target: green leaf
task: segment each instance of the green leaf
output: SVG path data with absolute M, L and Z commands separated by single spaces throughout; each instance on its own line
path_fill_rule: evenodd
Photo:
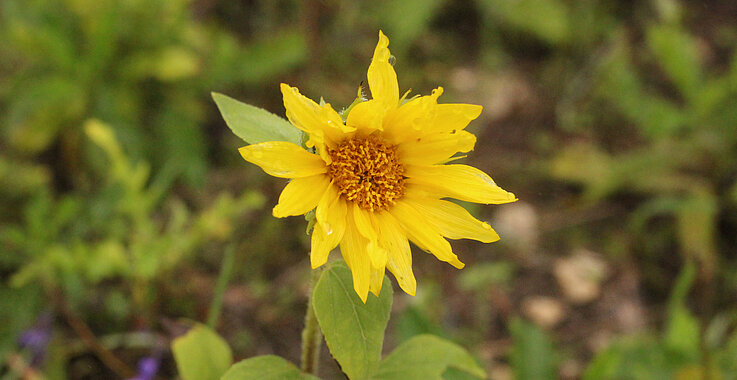
M 280 357 L 272 355 L 266 355 L 251 358 L 241 361 L 235 364 L 222 376 L 221 380 L 240 380 L 249 379 L 272 380 L 309 380 L 318 379 L 317 377 L 307 374 L 302 373 L 298 368 L 291 363 Z
M 165 46 L 155 52 L 143 51 L 131 58 L 126 67 L 126 74 L 131 76 L 137 79 L 142 78 L 153 77 L 164 82 L 173 82 L 191 77 L 197 74 L 200 70 L 201 63 L 195 52 L 191 51 L 186 47 L 170 45 L 172 46 Z
M 697 360 L 700 354 L 700 327 L 698 319 L 690 313 L 686 307 L 679 307 L 672 310 L 668 318 L 668 327 L 665 338 L 665 346 L 681 358 L 692 360 Z
M 172 344 L 172 349 L 180 376 L 185 380 L 218 380 L 228 369 L 232 363 L 232 354 L 230 349 L 225 340 L 212 330 L 206 326 L 201 324 L 197 324 L 188 332 L 183 336 L 176 338 Z
M 700 356 L 700 345 L 701 340 L 699 320 L 691 314 L 686 305 L 686 299 L 691 289 L 696 278 L 696 266 L 692 261 L 688 261 L 684 267 L 682 272 L 678 277 L 669 301 L 669 305 L 667 327 L 664 338 L 664 345 L 668 348 L 684 358 L 695 360 Z
M 717 359 L 720 363 L 720 367 L 725 375 L 723 380 L 733 380 L 737 379 L 737 360 L 734 359 L 737 358 L 737 331 L 734 331 L 727 341 L 723 349 L 717 355 Z
M 445 333 L 443 329 L 429 318 L 427 311 L 415 305 L 406 307 L 398 316 L 395 316 L 394 329 L 394 338 L 398 341 L 404 341 L 416 336 L 424 334 L 429 334 L 443 337 Z
M 390 281 L 385 276 L 379 298 L 370 294 L 365 304 L 360 299 L 354 290 L 351 272 L 344 262 L 340 261 L 325 269 L 315 287 L 313 298 L 315 313 L 331 353 L 351 380 L 366 379 L 371 375 L 380 359 L 384 333 L 389 317 L 392 301 L 392 289 Z
M 658 63 L 682 93 L 687 97 L 692 98 L 696 95 L 702 79 L 698 48 L 695 39 L 680 28 L 673 25 L 654 25 L 647 29 L 647 42 Z
M 534 380 L 552 380 L 557 378 L 555 360 L 552 342 L 546 333 L 538 327 L 520 319 L 516 319 L 511 322 L 510 328 L 514 343 L 511 358 L 515 379 Z
M 603 351 L 599 352 L 582 375 L 583 380 L 610 380 L 633 379 L 674 379 L 672 369 L 682 365 L 678 363 L 669 362 L 669 357 L 659 342 L 648 336 L 633 336 L 615 342 Z
M 8 102 L 4 114 L 4 126 L 1 131 L 3 140 L 8 142 L 10 146 L 28 153 L 37 153 L 51 146 L 60 133 L 70 133 L 63 128 L 70 122 L 79 123 L 79 119 L 83 114 L 86 106 L 85 102 L 86 96 L 85 89 L 71 78 L 59 75 L 51 75 L 30 80 L 16 92 Z
M 439 380 L 443 379 L 443 373 L 450 368 L 460 369 L 479 378 L 486 378 L 486 373 L 465 349 L 447 340 L 431 335 L 419 335 L 405 342 L 398 347 L 380 363 L 378 370 L 372 379 L 396 380 L 407 379 L 434 379 Z
M 433 16 L 440 10 L 445 3 L 439 0 L 390 0 L 376 4 L 375 12 L 383 27 L 384 32 L 391 37 L 392 52 L 398 56 L 404 56 L 403 52 L 407 51 L 413 42 L 420 40 L 419 36 L 427 29 L 433 20 Z M 387 9 L 392 10 L 387 13 Z
M 586 190 L 584 197 L 589 201 L 596 201 L 608 195 L 617 189 L 619 184 L 613 177 L 615 164 L 613 158 L 599 147 L 593 144 L 581 143 L 570 145 L 561 150 L 550 163 L 550 173 L 556 178 L 585 185 Z
M 717 235 L 719 210 L 719 200 L 709 190 L 693 193 L 684 199 L 677 213 L 679 242 L 684 253 L 702 264 L 705 271 L 711 271 L 715 270 L 717 251 L 715 239 Z
M 292 125 L 286 120 L 271 113 L 265 110 L 236 100 L 225 95 L 213 92 L 212 96 L 228 126 L 235 134 L 249 144 L 253 144 L 271 141 L 284 141 L 291 142 L 297 145 L 301 145 L 301 131 Z
M 683 110 L 659 94 L 647 90 L 643 85 L 642 79 L 632 62 L 632 54 L 625 35 L 620 33 L 614 41 L 612 51 L 599 67 L 598 92 L 602 97 L 611 101 L 616 108 L 637 125 L 637 126 L 647 137 L 656 138 L 673 134 L 682 128 L 686 122 L 686 117 Z
M 566 43 L 571 36 L 570 29 L 571 20 L 569 7 L 566 2 L 558 0 L 502 0 L 500 1 L 478 1 L 479 5 L 484 7 L 486 11 L 499 20 L 525 32 L 529 33 L 541 40 L 550 44 Z

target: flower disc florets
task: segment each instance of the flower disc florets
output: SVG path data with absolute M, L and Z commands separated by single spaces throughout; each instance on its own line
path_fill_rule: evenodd
M 397 158 L 396 148 L 388 144 L 375 134 L 369 136 L 349 139 L 338 145 L 336 149 L 327 150 L 333 162 L 328 165 L 328 173 L 341 195 L 347 200 L 355 203 L 364 210 L 375 211 L 383 210 L 391 205 L 404 194 L 404 168 Z

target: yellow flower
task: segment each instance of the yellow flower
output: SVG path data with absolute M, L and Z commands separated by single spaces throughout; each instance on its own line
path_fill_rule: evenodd
M 463 128 L 480 115 L 482 106 L 466 104 L 437 104 L 437 98 L 444 92 L 440 87 L 427 96 L 417 97 L 405 102 L 406 95 L 400 99 L 396 74 L 389 60 L 388 38 L 380 31 L 379 38 L 368 72 L 368 82 L 373 98 L 355 105 L 349 112 L 346 121 L 328 104 L 320 105 L 300 94 L 297 88 L 281 85 L 286 114 L 290 122 L 309 136 L 306 145 L 309 150 L 288 142 L 275 141 L 246 146 L 239 149 L 244 159 L 259 166 L 269 175 L 290 179 L 273 210 L 274 217 L 301 215 L 315 209 L 316 220 L 311 241 L 311 264 L 314 269 L 326 263 L 330 251 L 339 245 L 342 255 L 352 272 L 354 289 L 365 303 L 369 291 L 379 295 L 386 267 L 392 272 L 403 290 L 413 296 L 416 291 L 416 281 L 412 271 L 409 240 L 422 249 L 459 269 L 465 266 L 453 252 L 447 239 L 467 238 L 489 243 L 500 239 L 489 225 L 474 218 L 463 207 L 442 198 L 451 198 L 485 204 L 498 204 L 516 201 L 515 196 L 496 185 L 487 174 L 471 166 L 448 163 L 456 153 L 471 151 L 477 139 Z

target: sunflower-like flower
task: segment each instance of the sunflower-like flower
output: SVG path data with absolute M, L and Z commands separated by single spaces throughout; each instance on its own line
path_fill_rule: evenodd
M 259 166 L 271 176 L 291 179 L 282 192 L 273 211 L 275 218 L 299 215 L 315 210 L 315 222 L 311 240 L 311 266 L 316 268 L 326 263 L 329 253 L 338 245 L 345 261 L 352 271 L 354 290 L 365 303 L 369 291 L 379 295 L 386 267 L 393 273 L 400 287 L 408 294 L 415 295 L 416 287 L 409 242 L 459 269 L 464 267 L 446 239 L 472 239 L 488 243 L 498 240 L 499 236 L 489 225 L 474 218 L 462 207 L 444 198 L 487 204 L 500 204 L 516 201 L 515 195 L 500 188 L 487 174 L 471 166 L 447 163 L 459 152 L 472 151 L 476 137 L 463 129 L 481 114 L 482 106 L 466 104 L 438 104 L 437 100 L 443 91 L 440 86 L 429 95 L 406 100 L 406 93 L 400 98 L 396 74 L 391 63 L 388 39 L 381 31 L 367 75 L 372 98 L 351 106 L 345 119 L 328 104 L 318 104 L 299 93 L 297 88 L 282 83 L 281 88 L 287 117 L 292 124 L 307 134 L 306 149 L 292 143 L 279 141 L 254 144 L 238 149 L 244 159 Z

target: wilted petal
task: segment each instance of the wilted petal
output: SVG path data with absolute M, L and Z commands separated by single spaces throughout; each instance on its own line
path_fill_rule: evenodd
M 387 108 L 398 107 L 399 93 L 397 77 L 393 67 L 389 62 L 391 54 L 388 48 L 389 40 L 380 30 L 379 35 L 379 40 L 375 49 L 371 64 L 370 64 L 367 75 L 372 97 Z

